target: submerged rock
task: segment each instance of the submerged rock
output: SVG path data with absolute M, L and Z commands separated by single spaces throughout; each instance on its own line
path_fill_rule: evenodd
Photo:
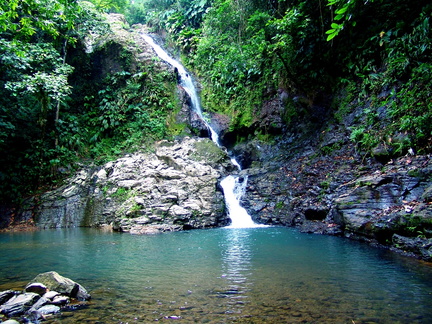
M 19 324 L 19 322 L 15 320 L 11 319 L 4 321 L 1 323 L 6 324 Z
M 46 305 L 38 309 L 38 312 L 43 315 L 49 315 L 56 314 L 60 313 L 60 307 L 53 305 Z

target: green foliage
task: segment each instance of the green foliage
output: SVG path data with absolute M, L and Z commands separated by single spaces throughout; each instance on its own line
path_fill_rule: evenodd
M 136 195 L 136 192 L 130 188 L 120 187 L 115 191 L 113 192 L 111 196 L 118 201 L 123 202 L 127 200 Z
M 399 224 L 401 234 L 412 237 L 427 238 L 431 238 L 430 229 L 432 225 L 432 220 L 418 216 L 414 214 L 408 214 L 400 219 Z
M 68 80 L 73 70 L 65 61 L 68 45 L 75 45 L 97 22 L 90 23 L 88 18 L 93 17 L 89 10 L 83 8 L 76 2 L 43 0 L 39 1 L 13 0 L 0 3 L 1 16 L 0 21 L 0 124 L 4 126 L 0 134 L 0 149 L 5 153 L 0 158 L 1 167 L 0 172 L 1 185 L 0 190 L 0 200 L 17 198 L 34 190 L 49 180 L 56 180 L 55 173 L 64 157 L 70 158 L 73 153 L 55 144 L 58 138 L 56 130 L 60 108 L 66 107 L 71 90 Z M 80 25 L 84 28 L 78 31 Z
M 132 74 L 128 72 L 120 72 L 107 77 L 97 95 L 86 98 L 86 105 L 88 112 L 85 121 L 88 126 L 87 140 L 92 147 L 89 153 L 96 161 L 105 162 L 125 151 L 135 150 L 150 145 L 153 141 L 163 139 L 167 134 L 167 117 L 176 106 L 176 102 L 173 98 L 174 75 L 168 74 L 153 74 L 151 66 L 149 71 Z
M 67 1 L 63 0 L 11 0 L 0 4 L 0 148 L 8 154 L 0 158 L 0 176 L 2 197 L 36 189 L 47 182 L 59 179 L 59 169 L 68 172 L 76 160 L 90 157 L 102 162 L 126 151 L 147 147 L 156 139 L 181 134 L 185 126 L 174 122 L 178 104 L 175 98 L 173 74 L 157 74 L 152 65 L 127 68 L 135 63 L 128 53 L 120 51 L 122 66 L 103 80 L 93 79 L 88 57 L 79 55 L 84 37 L 91 31 L 107 30 L 98 11 L 125 11 L 129 23 L 146 23 L 156 31 L 168 31 L 168 41 L 179 48 L 189 69 L 197 75 L 202 86 L 202 104 L 207 111 L 227 114 L 231 121 L 231 130 L 241 129 L 258 137 L 271 138 L 265 129 L 256 129 L 263 102 L 276 99 L 279 88 L 289 94 L 282 113 L 285 123 L 294 126 L 298 118 L 306 118 L 314 106 L 321 105 L 330 110 L 328 104 L 315 102 L 320 95 L 329 96 L 342 87 L 347 91 L 333 102 L 334 115 L 339 122 L 356 113 L 351 139 L 366 153 L 382 145 L 392 154 L 403 154 L 411 148 L 418 152 L 428 152 L 432 149 L 431 108 L 431 34 L 430 21 L 432 6 L 428 0 L 409 1 L 405 0 L 332 0 L 317 2 L 303 0 L 281 1 L 223 0 L 138 0 L 128 6 L 124 0 Z M 329 154 L 338 147 L 324 147 L 322 153 Z M 304 102 L 292 100 L 296 97 L 304 98 Z
M 328 0 L 328 4 L 331 8 L 336 7 L 334 12 L 333 21 L 331 24 L 331 29 L 327 30 L 326 33 L 328 35 L 326 40 L 329 41 L 338 35 L 343 29 L 345 24 L 350 21 L 353 13 L 356 2 L 356 0 Z M 356 26 L 356 21 L 351 22 L 352 26 Z M 375 0 L 368 0 L 364 3 L 367 4 L 368 2 L 372 2 Z
M 112 12 L 123 13 L 126 9 L 128 4 L 128 0 L 87 0 L 90 2 L 95 5 L 96 10 L 101 11 L 99 12 L 112 13 Z
M 231 119 L 231 129 L 253 127 L 256 121 L 256 112 L 267 98 L 266 89 L 281 89 L 303 96 L 312 106 L 321 93 L 329 93 L 336 87 L 350 86 L 345 97 L 339 101 L 335 116 L 340 122 L 353 108 L 353 104 L 366 103 L 367 110 L 364 114 L 365 125 L 358 126 L 364 133 L 354 130 L 353 138 L 366 149 L 383 142 L 402 152 L 410 145 L 423 145 L 430 136 L 426 122 L 429 110 L 428 106 L 426 86 L 429 82 L 429 74 L 425 73 L 430 61 L 430 28 L 429 24 L 431 5 L 425 0 L 415 2 L 378 0 L 361 1 L 353 0 L 329 0 L 318 4 L 302 0 L 282 2 L 216 0 L 211 2 L 193 1 L 157 1 L 147 0 L 139 3 L 147 14 L 145 21 L 157 30 L 165 29 L 171 38 L 186 55 L 185 60 L 191 70 L 197 74 L 203 86 L 202 101 L 206 110 L 227 114 Z M 302 107 L 288 101 L 284 115 L 286 121 L 290 122 L 308 114 Z M 411 140 L 400 142 L 396 145 L 387 142 L 399 132 L 406 133 Z M 383 105 L 389 108 L 384 121 L 376 110 Z M 391 88 L 395 88 L 394 97 L 380 96 Z M 418 107 L 412 113 L 407 110 L 413 104 Z
M 351 137 L 354 141 L 358 142 L 365 148 L 370 150 L 380 142 L 385 144 L 394 155 L 404 154 L 410 149 L 421 152 L 427 152 L 431 150 L 432 128 L 430 121 L 432 117 L 432 104 L 430 100 L 431 94 L 432 78 L 429 72 L 431 68 L 432 35 L 429 24 L 430 6 L 427 11 L 422 12 L 417 19 L 412 22 L 410 32 L 398 36 L 401 32 L 400 27 L 371 38 L 384 48 L 385 57 L 384 62 L 384 68 L 379 71 L 361 74 L 362 81 L 359 85 L 358 92 L 360 96 L 372 98 L 364 112 L 366 124 L 354 130 Z M 376 111 L 381 107 L 385 107 L 385 117 L 378 118 Z
M 107 75 L 106 80 L 99 80 L 92 72 L 89 58 L 84 52 L 84 38 L 91 32 L 106 34 L 109 30 L 94 5 L 86 1 L 72 2 L 60 0 L 52 1 L 36 1 L 14 0 L 6 4 L 1 3 L 0 35 L 0 150 L 8 154 L 0 155 L 0 201 L 18 202 L 24 196 L 58 183 L 77 167 L 77 162 L 83 159 L 93 158 L 100 163 L 113 158 L 126 151 L 149 148 L 153 140 L 167 136 L 166 118 L 176 107 L 177 102 L 173 100 L 175 80 L 171 73 L 160 73 L 151 66 L 138 66 L 129 52 L 120 50 L 118 60 L 122 62 L 119 73 Z

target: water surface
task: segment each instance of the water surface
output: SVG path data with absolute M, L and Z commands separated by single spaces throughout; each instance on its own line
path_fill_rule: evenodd
M 26 233 L 0 234 L 0 290 L 12 287 L 20 288 L 39 273 L 53 270 L 80 283 L 89 290 L 93 298 L 88 307 L 71 313 L 66 312 L 64 317 L 48 321 L 55 323 L 146 323 L 156 321 L 187 323 L 428 323 L 432 318 L 432 268 L 426 264 L 358 243 L 335 237 L 303 234 L 289 228 L 264 227 L 260 228 L 226 228 L 170 233 L 152 236 L 134 236 L 127 234 L 104 232 L 92 229 L 72 229 Z

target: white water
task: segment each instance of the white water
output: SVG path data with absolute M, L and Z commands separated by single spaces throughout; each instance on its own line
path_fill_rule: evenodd
M 220 183 L 223 189 L 225 197 L 225 201 L 228 208 L 228 212 L 232 222 L 229 227 L 234 228 L 241 228 L 254 227 L 259 226 L 254 223 L 250 216 L 247 212 L 240 204 L 240 200 L 245 192 L 247 182 L 247 178 L 242 178 L 231 175 L 223 179 Z
M 245 192 L 247 181 L 247 177 L 241 177 L 230 175 L 221 181 L 221 185 L 223 189 L 226 203 L 228 210 L 229 216 L 232 222 L 229 227 L 242 228 L 263 226 L 254 223 L 247 211 L 240 205 L 241 198 Z M 211 138 L 220 148 L 219 136 L 206 121 L 203 116 L 199 98 L 192 79 L 181 63 L 172 58 L 158 45 L 154 41 L 149 35 L 143 35 L 144 40 L 151 46 L 160 58 L 178 70 L 182 86 L 191 98 L 192 105 L 194 110 L 203 121 L 211 134 Z M 241 171 L 241 167 L 235 158 L 231 158 L 232 163 Z
M 151 37 L 147 35 L 143 35 L 144 40 L 153 48 L 156 53 L 161 59 L 177 69 L 181 81 L 181 85 L 188 94 L 191 99 L 193 109 L 204 123 L 209 131 L 211 135 L 211 139 L 219 146 L 219 138 L 217 133 L 213 130 L 205 119 L 204 119 L 198 95 L 192 79 L 189 73 L 185 69 L 179 62 L 172 58 L 157 44 L 154 41 Z

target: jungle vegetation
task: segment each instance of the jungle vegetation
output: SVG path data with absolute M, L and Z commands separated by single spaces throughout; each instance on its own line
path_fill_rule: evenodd
M 149 146 L 152 141 L 173 136 L 166 122 L 169 112 L 176 105 L 169 76 L 155 73 L 150 65 L 139 67 L 137 71 L 130 71 L 124 52 L 124 69 L 98 80 L 92 73 L 91 63 L 84 51 L 84 38 L 88 33 L 107 29 L 103 14 L 111 12 L 123 13 L 130 24 L 147 24 L 153 31 L 167 35 L 167 45 L 176 49 L 189 69 L 195 73 L 202 86 L 202 100 L 206 111 L 227 114 L 231 120 L 231 129 L 250 128 L 252 135 L 257 107 L 281 90 L 289 94 L 284 116 L 287 125 L 316 104 L 325 107 L 328 116 L 340 121 L 357 107 L 363 107 L 359 123 L 351 129 L 351 140 L 364 150 L 371 151 L 380 144 L 397 154 L 404 154 L 409 148 L 421 153 L 430 153 L 432 144 L 431 57 L 432 42 L 431 25 L 432 4 L 426 0 L 136 0 L 104 0 L 82 1 L 60 0 L 8 0 L 0 3 L 0 150 L 0 200 L 7 201 L 17 200 L 59 180 L 81 162 L 88 160 L 102 162 L 126 151 Z M 295 98 L 304 98 L 300 104 Z

